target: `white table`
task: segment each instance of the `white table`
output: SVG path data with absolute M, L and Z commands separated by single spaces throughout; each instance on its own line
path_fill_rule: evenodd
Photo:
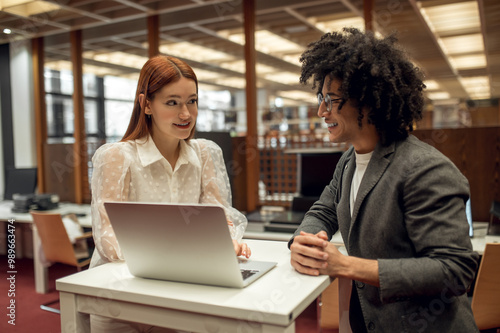
M 61 308 L 61 327 L 63 332 L 89 332 L 88 315 L 93 314 L 193 332 L 240 332 L 291 333 L 295 332 L 295 320 L 310 303 L 314 301 L 332 281 L 328 276 L 313 277 L 299 274 L 290 266 L 290 253 L 286 242 L 255 240 L 246 240 L 252 250 L 252 259 L 276 261 L 279 265 L 249 286 L 242 289 L 228 288 L 137 278 L 130 274 L 125 263 L 111 263 L 77 273 L 57 280 L 56 287 L 60 292 Z
M 25 228 L 20 227 L 24 224 L 31 228 L 33 260 L 34 264 L 35 288 L 37 293 L 48 293 L 48 273 L 47 268 L 41 262 L 40 257 L 41 243 L 30 213 L 13 213 L 11 210 L 13 206 L 13 201 L 0 201 L 0 221 L 6 222 L 11 219 L 15 220 L 16 232 L 16 258 L 23 258 L 23 240 L 25 238 L 21 231 Z M 90 205 L 86 204 L 60 203 L 58 209 L 47 211 L 44 212 L 54 212 L 63 214 L 73 213 L 84 214 L 86 216 L 78 217 L 81 227 L 91 227 Z M 0 237 L 0 253 L 6 254 L 6 237 Z

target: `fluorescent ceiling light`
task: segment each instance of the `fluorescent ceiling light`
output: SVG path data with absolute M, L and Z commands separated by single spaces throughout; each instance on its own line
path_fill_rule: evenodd
M 445 53 L 451 55 L 476 52 L 484 52 L 484 48 L 483 39 L 481 34 L 469 34 L 465 35 L 452 37 L 441 38 L 443 48 Z
M 303 65 L 300 62 L 300 57 L 302 54 L 302 52 L 298 53 L 283 55 L 283 60 L 284 60 L 295 65 L 299 66 Z
M 485 68 L 486 66 L 486 58 L 484 54 L 477 54 L 479 55 L 456 56 L 450 56 L 449 59 L 454 68 L 461 70 L 470 69 Z
M 485 55 L 481 55 L 478 53 L 484 53 L 484 42 L 481 33 L 481 23 L 479 15 L 478 1 L 469 1 L 436 6 L 430 6 L 426 7 L 424 2 L 419 1 L 417 4 L 423 17 L 435 36 L 441 49 L 449 58 L 450 65 L 456 70 L 483 68 L 487 66 Z M 460 80 L 463 87 L 472 99 L 476 91 L 471 92 L 471 85 L 466 81 Z M 489 94 L 489 83 L 484 85 L 488 87 Z M 430 94 L 427 94 L 429 98 L 433 99 Z
M 234 88 L 239 89 L 244 89 L 246 86 L 246 80 L 242 78 L 232 77 L 223 77 L 215 79 L 211 81 L 216 84 Z
M 44 64 L 44 68 L 48 68 L 56 71 L 60 71 L 65 70 L 72 71 L 72 65 L 70 61 L 59 60 L 57 61 L 46 61 Z
M 280 91 L 276 92 L 276 96 L 293 100 L 297 100 L 302 101 L 308 104 L 313 104 L 317 103 L 317 97 L 315 94 L 306 92 L 299 90 L 294 90 L 290 91 Z
M 448 99 L 450 98 L 450 94 L 447 92 L 433 92 L 431 93 L 427 93 L 426 95 L 429 99 L 434 100 L 441 100 Z
M 16 15 L 26 17 L 43 13 L 45 13 L 61 9 L 59 5 L 49 2 L 43 1 L 19 0 L 0 0 L 0 10 Z
M 221 76 L 221 74 L 214 71 L 205 70 L 192 67 L 195 73 L 198 80 L 199 81 L 210 81 L 216 78 L 222 77 Z
M 459 79 L 462 85 L 467 92 L 471 98 L 476 99 L 481 98 L 490 98 L 491 94 L 490 87 L 490 79 L 486 76 L 482 76 L 480 77 L 462 77 Z
M 425 90 L 428 91 L 436 90 L 440 89 L 440 87 L 438 83 L 434 80 L 426 80 L 424 83 L 426 86 Z
M 101 77 L 107 75 L 123 77 L 120 71 L 112 69 L 108 67 L 104 67 L 98 66 L 93 65 L 83 64 L 83 70 L 82 68 L 84 74 L 93 74 Z M 44 67 L 52 70 L 59 71 L 67 71 L 72 72 L 73 69 L 71 61 L 61 60 L 51 61 L 45 62 Z
M 277 69 L 274 67 L 258 63 L 256 65 L 256 72 L 258 75 L 262 75 L 271 73 L 275 73 Z
M 467 29 L 467 30 L 476 29 L 480 30 L 480 22 L 477 1 L 467 1 L 469 2 L 464 2 L 428 7 L 424 7 L 422 2 L 418 2 L 419 7 L 422 14 L 431 28 L 431 30 L 439 35 L 444 33 Z
M 164 54 L 191 60 L 208 63 L 222 61 L 229 61 L 235 59 L 234 56 L 224 52 L 219 51 L 192 43 L 188 42 L 180 42 L 176 43 L 173 43 L 161 45 L 159 48 L 160 52 Z
M 240 73 L 245 73 L 246 71 L 246 64 L 245 60 L 236 60 L 238 61 L 224 62 L 220 63 L 219 66 L 225 69 L 226 69 Z M 260 75 L 271 73 L 276 71 L 276 68 L 274 67 L 258 63 L 256 65 L 256 73 Z
M 255 32 L 255 49 L 259 51 L 267 54 L 271 53 L 280 53 L 301 52 L 305 49 L 301 45 L 297 44 L 269 31 L 265 30 L 260 30 Z M 217 33 L 225 38 L 227 38 L 234 42 L 244 46 L 245 41 L 245 37 L 244 33 L 231 33 L 227 31 L 221 31 Z
M 134 68 L 141 69 L 148 59 L 149 58 L 122 52 L 98 53 L 92 51 L 88 51 L 83 53 L 83 58 L 91 59 L 97 61 L 109 63 L 119 65 L 126 67 L 130 67 Z
M 278 73 L 273 73 L 267 74 L 263 76 L 266 80 L 268 80 L 284 84 L 297 84 L 301 83 L 299 81 L 300 73 L 285 72 L 282 72 Z
M 245 73 L 245 61 L 243 60 L 237 60 L 239 61 L 225 62 L 221 63 L 218 65 L 222 68 L 236 72 L 241 73 Z
M 491 94 L 488 92 L 472 92 L 469 94 L 471 99 L 477 100 L 478 99 L 489 99 L 491 98 Z
M 318 29 L 326 33 L 327 32 L 339 31 L 346 27 L 352 27 L 357 28 L 364 31 L 365 26 L 364 19 L 360 17 L 350 17 L 352 18 L 347 18 L 335 20 L 323 21 L 319 21 L 315 24 Z

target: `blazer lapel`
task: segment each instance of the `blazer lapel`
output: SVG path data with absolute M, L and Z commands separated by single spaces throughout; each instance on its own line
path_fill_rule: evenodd
M 343 172 L 341 176 L 341 187 L 339 188 L 340 194 L 338 202 L 337 213 L 337 219 L 339 223 L 339 228 L 341 232 L 344 242 L 346 242 L 350 227 L 351 222 L 350 207 L 350 196 L 351 184 L 354 173 L 355 167 L 355 163 L 354 150 L 351 156 L 345 163 Z
M 378 182 L 389 165 L 390 161 L 386 156 L 394 152 L 395 146 L 395 142 L 385 148 L 379 145 L 378 144 L 371 158 L 369 164 L 361 182 L 354 205 L 349 232 L 349 237 L 353 226 L 356 222 L 361 205 L 368 194 Z M 348 187 L 345 183 L 343 187 Z M 349 183 L 349 191 L 350 189 L 350 181 Z

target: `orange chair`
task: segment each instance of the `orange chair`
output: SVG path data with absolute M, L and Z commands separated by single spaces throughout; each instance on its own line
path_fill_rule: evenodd
M 45 257 L 48 262 L 65 264 L 73 266 L 79 271 L 90 263 L 91 256 L 86 240 L 92 237 L 92 233 L 88 232 L 84 233 L 80 236 L 75 238 L 75 245 L 71 242 L 63 222 L 61 214 L 49 213 L 30 211 L 37 230 Z M 56 303 L 60 300 L 59 299 L 41 305 L 41 309 L 57 313 L 61 311 L 47 306 Z M 77 219 L 74 214 L 70 214 L 69 217 L 77 223 Z
M 487 243 L 484 252 L 479 269 L 473 293 L 471 306 L 477 326 L 481 330 L 500 328 L 500 279 L 500 244 L 494 243 Z

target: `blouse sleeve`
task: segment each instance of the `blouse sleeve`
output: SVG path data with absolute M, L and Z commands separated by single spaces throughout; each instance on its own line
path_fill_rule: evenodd
M 245 216 L 236 209 L 232 207 L 232 203 L 231 188 L 223 157 L 221 148 L 213 142 L 208 140 L 198 139 L 199 145 L 201 152 L 202 174 L 202 185 L 200 203 L 209 203 L 222 205 L 225 211 L 226 217 L 230 223 L 230 227 L 231 237 L 237 241 L 241 241 L 247 225 L 247 220 Z
M 96 151 L 92 160 L 93 164 L 93 171 L 91 184 L 92 196 L 91 210 L 92 214 L 93 235 L 96 248 L 102 260 L 107 262 L 119 260 L 123 260 L 123 256 L 104 207 L 104 202 L 109 201 L 127 201 L 129 194 L 130 174 L 129 170 L 130 160 L 126 158 L 120 146 L 116 144 L 110 144 L 103 146 Z

